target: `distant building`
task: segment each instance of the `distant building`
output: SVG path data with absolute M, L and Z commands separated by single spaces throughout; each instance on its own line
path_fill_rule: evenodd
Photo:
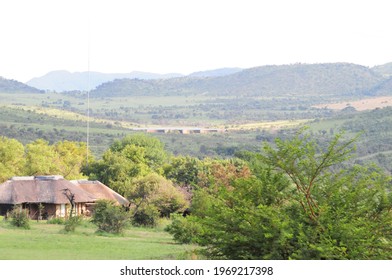
M 135 129 L 133 130 L 139 131 L 143 131 L 149 133 L 163 133 L 165 134 L 170 133 L 191 134 L 198 134 L 217 133 L 222 133 L 226 131 L 227 130 L 221 129 L 196 128 L 192 127 L 188 128 L 184 127 L 185 128 L 166 127 L 168 128 L 141 128 Z
M 24 209 L 28 209 L 32 219 L 37 219 L 39 218 L 46 219 L 54 217 L 66 217 L 70 215 L 71 203 L 66 193 L 73 195 L 75 205 L 74 210 L 74 215 L 89 215 L 93 208 L 94 203 L 100 199 L 109 199 L 120 205 L 129 205 L 128 200 L 101 183 L 97 181 L 78 180 L 72 181 L 65 180 L 62 176 L 56 175 L 52 176 L 18 177 L 14 177 L 0 185 L 0 215 L 4 215 L 16 205 L 20 205 Z

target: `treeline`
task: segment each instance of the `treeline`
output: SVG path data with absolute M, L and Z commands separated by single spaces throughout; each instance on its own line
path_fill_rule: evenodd
M 0 181 L 3 182 L 13 176 L 30 176 L 41 175 L 60 174 L 69 179 L 75 179 L 83 177 L 81 170 L 86 161 L 86 152 L 87 154 L 86 144 L 81 142 L 62 141 L 52 145 L 47 141 L 40 139 L 25 145 L 17 140 L 1 137 L 0 140 Z
M 131 220 L 134 225 L 155 226 L 160 217 L 172 217 L 172 222 L 166 229 L 179 243 L 194 243 L 200 246 L 202 254 L 212 259 L 392 259 L 392 203 L 391 178 L 376 166 L 346 164 L 352 155 L 356 139 L 344 139 L 341 134 L 330 137 L 321 143 L 315 141 L 307 130 L 302 130 L 293 136 L 284 140 L 277 138 L 274 144 L 265 144 L 261 152 L 237 152 L 235 157 L 228 159 L 197 158 L 188 156 L 174 156 L 167 153 L 163 144 L 156 138 L 140 134 L 131 136 L 115 141 L 99 160 L 90 159 L 87 165 L 85 144 L 65 141 L 50 145 L 41 139 L 24 146 L 12 139 L 1 138 L 0 146 L 1 174 L 16 175 L 52 174 L 56 173 L 69 178 L 85 176 L 93 180 L 99 180 L 129 199 Z M 102 220 L 115 210 L 106 211 L 107 206 L 102 206 Z

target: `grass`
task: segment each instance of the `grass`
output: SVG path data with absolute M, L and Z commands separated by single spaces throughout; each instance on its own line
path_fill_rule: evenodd
M 193 246 L 187 245 L 182 245 L 175 243 L 170 235 L 163 231 L 163 226 L 154 229 L 146 228 L 130 228 L 125 231 L 123 235 L 99 234 L 95 233 L 96 227 L 88 222 L 85 222 L 77 228 L 75 233 L 64 233 L 63 229 L 64 225 L 48 224 L 44 221 L 37 222 L 31 220 L 31 230 L 25 230 L 12 227 L 7 221 L 0 221 L 0 259 L 3 260 L 153 260 L 151 259 L 160 260 L 187 259 L 191 258 Z
M 227 129 L 230 130 L 248 130 L 267 129 L 280 129 L 284 128 L 297 127 L 302 125 L 312 120 L 308 119 L 303 119 L 301 120 L 287 120 L 263 122 L 251 123 L 236 125 L 231 126 Z

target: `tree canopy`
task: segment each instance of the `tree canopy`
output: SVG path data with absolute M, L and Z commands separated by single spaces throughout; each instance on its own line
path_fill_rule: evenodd
M 56 174 L 64 176 L 67 179 L 78 179 L 86 177 L 82 173 L 81 169 L 86 163 L 86 147 L 85 143 L 75 142 L 65 140 L 52 145 L 51 146 L 47 140 L 39 139 L 25 145 L 14 139 L 10 139 L 5 137 L 0 137 L 0 179 L 2 182 L 13 176 L 22 176 L 51 175 Z
M 211 258 L 228 259 L 390 259 L 392 255 L 392 208 L 391 179 L 375 166 L 343 165 L 353 151 L 354 139 L 345 140 L 341 134 L 334 137 L 325 148 L 312 141 L 306 132 L 302 131 L 294 137 L 285 141 L 277 139 L 275 146 L 266 143 L 263 154 L 246 155 L 253 175 L 247 177 L 233 178 L 228 185 L 222 181 L 216 180 L 195 192 L 192 201 L 192 215 L 186 218 L 177 218 L 168 229 L 179 242 L 193 242 L 203 246 L 205 254 Z

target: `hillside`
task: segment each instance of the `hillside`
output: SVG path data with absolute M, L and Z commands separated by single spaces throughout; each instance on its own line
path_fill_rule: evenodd
M 388 77 L 390 78 L 385 79 L 379 83 L 370 91 L 371 95 L 381 96 L 384 95 L 390 95 L 392 92 L 392 73 L 391 71 L 391 76 Z
M 14 80 L 6 79 L 2 77 L 0 77 L 0 92 L 3 93 L 43 93 L 44 91 L 38 89 L 27 85 L 23 83 Z
M 392 76 L 392 62 L 390 63 L 388 63 L 381 65 L 374 66 L 372 69 L 373 71 L 384 76 L 388 77 Z
M 210 70 L 204 71 L 200 71 L 192 73 L 187 76 L 191 77 L 215 77 L 224 76 L 236 73 L 241 71 L 244 69 L 238 68 L 222 68 L 220 69 Z
M 160 80 L 118 79 L 98 86 L 92 93 L 91 97 L 136 96 L 194 95 L 224 96 L 249 97 L 277 97 L 300 96 L 317 97 L 321 96 L 338 97 L 360 97 L 375 93 L 371 90 L 386 80 L 381 75 L 364 66 L 345 63 L 333 63 L 329 64 L 301 64 L 274 66 L 265 66 L 248 69 L 229 75 L 214 77 L 191 77 L 191 76 Z
M 380 109 L 376 109 L 369 111 L 357 112 L 343 111 L 337 116 L 331 118 L 319 119 L 314 120 L 309 124 L 315 138 L 319 141 L 326 139 L 339 131 L 344 131 L 347 136 L 352 137 L 359 135 L 356 145 L 356 155 L 353 159 L 355 163 L 360 164 L 371 163 L 375 163 L 382 167 L 390 174 L 392 174 L 392 132 L 390 128 L 392 127 L 392 107 L 387 107 Z

